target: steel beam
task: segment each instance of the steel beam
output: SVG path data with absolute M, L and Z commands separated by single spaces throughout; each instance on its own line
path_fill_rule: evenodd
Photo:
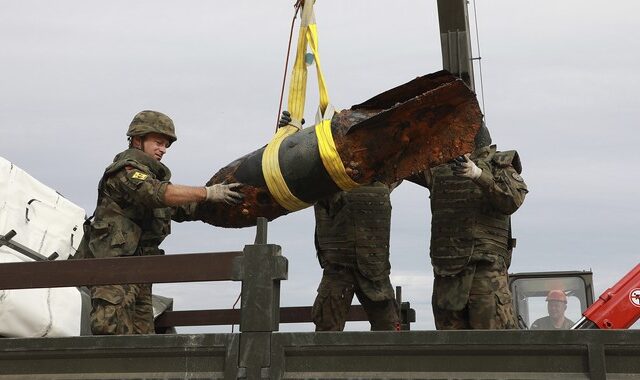
M 462 79 L 468 85 L 471 90 L 474 90 L 474 78 L 472 60 L 471 41 L 469 27 L 467 0 L 438 0 L 437 3 L 441 41 L 443 68 Z

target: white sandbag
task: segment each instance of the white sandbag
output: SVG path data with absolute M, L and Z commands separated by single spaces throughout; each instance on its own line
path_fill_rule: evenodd
M 11 241 L 27 247 L 45 257 L 55 252 L 60 256 L 56 260 L 63 260 L 74 254 L 82 237 L 82 226 L 85 216 L 85 211 L 8 161 L 0 157 L 0 234 L 5 235 L 12 229 L 18 234 Z M 81 297 L 78 288 L 65 288 L 12 290 L 0 290 L 0 336 L 21 337 L 56 336 L 80 336 L 81 316 Z M 0 251 L 0 263 L 4 263 L 33 260 L 6 246 L 1 246 Z
M 0 156 L 0 234 L 4 235 L 12 229 L 17 233 L 13 240 L 47 257 L 54 252 L 58 253 L 61 259 L 65 259 L 74 254 L 82 237 L 82 225 L 85 215 L 85 210 L 74 204 L 52 189 L 41 183 L 19 168 Z
M 76 336 L 80 335 L 82 302 L 80 294 L 77 288 L 52 288 L 48 289 L 0 290 L 0 335 L 8 337 L 47 337 Z M 13 255 L 5 252 L 0 252 L 0 259 L 2 263 L 23 261 Z

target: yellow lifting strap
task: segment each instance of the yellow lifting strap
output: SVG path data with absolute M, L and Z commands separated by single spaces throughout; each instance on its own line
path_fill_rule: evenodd
M 296 127 L 289 125 L 279 128 L 275 135 L 264 150 L 262 160 L 262 169 L 266 184 L 271 194 L 280 205 L 291 212 L 303 209 L 310 206 L 292 194 L 285 181 L 280 168 L 278 154 L 281 143 L 286 137 L 298 131 Z
M 318 47 L 318 36 L 317 27 L 313 10 L 313 4 L 316 0 L 308 0 L 304 2 L 301 17 L 301 24 L 298 39 L 297 49 L 292 78 L 290 84 L 288 102 L 288 109 L 294 121 L 298 121 L 302 119 L 304 115 L 305 100 L 306 96 L 307 72 L 306 56 L 307 54 L 307 44 L 311 49 L 316 66 L 319 94 L 319 108 L 323 117 L 329 103 L 329 97 L 325 80 L 323 75 Z
M 331 125 L 331 120 L 323 119 L 320 123 L 315 126 L 315 130 L 317 138 L 320 155 L 324 166 L 330 176 L 336 185 L 341 189 L 347 191 L 360 186 L 359 184 L 351 179 L 346 172 L 341 158 L 338 153 L 332 136 Z
M 313 7 L 315 0 L 305 0 L 303 7 L 296 56 L 292 77 L 289 88 L 288 103 L 288 109 L 291 115 L 292 121 L 289 125 L 279 128 L 271 141 L 264 150 L 262 161 L 262 168 L 265 181 L 271 194 L 280 205 L 290 211 L 295 211 L 311 206 L 293 195 L 286 183 L 280 169 L 278 155 L 280 144 L 285 138 L 301 129 L 301 121 L 303 117 L 306 97 L 307 71 L 306 59 L 307 44 L 311 49 L 316 66 L 319 92 L 319 103 L 315 129 L 322 161 L 325 168 L 335 183 L 343 190 L 347 190 L 360 186 L 346 174 L 345 169 L 334 143 L 331 131 L 331 119 L 334 113 L 334 109 L 330 104 L 325 80 L 322 72 L 318 46 L 318 36 Z

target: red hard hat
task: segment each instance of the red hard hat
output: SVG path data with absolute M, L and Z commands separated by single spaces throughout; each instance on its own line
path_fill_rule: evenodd
M 551 290 L 548 294 L 546 300 L 547 301 L 559 301 L 565 303 L 567 303 L 567 298 L 565 294 L 562 290 Z

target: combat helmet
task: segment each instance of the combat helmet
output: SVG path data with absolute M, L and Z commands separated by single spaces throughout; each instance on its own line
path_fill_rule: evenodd
M 127 136 L 131 137 L 136 136 L 143 136 L 149 133 L 157 133 L 165 135 L 169 138 L 171 144 L 177 140 L 177 137 L 175 133 L 175 128 L 172 120 L 166 115 L 160 112 L 148 110 L 144 110 L 135 115 L 128 129 Z

